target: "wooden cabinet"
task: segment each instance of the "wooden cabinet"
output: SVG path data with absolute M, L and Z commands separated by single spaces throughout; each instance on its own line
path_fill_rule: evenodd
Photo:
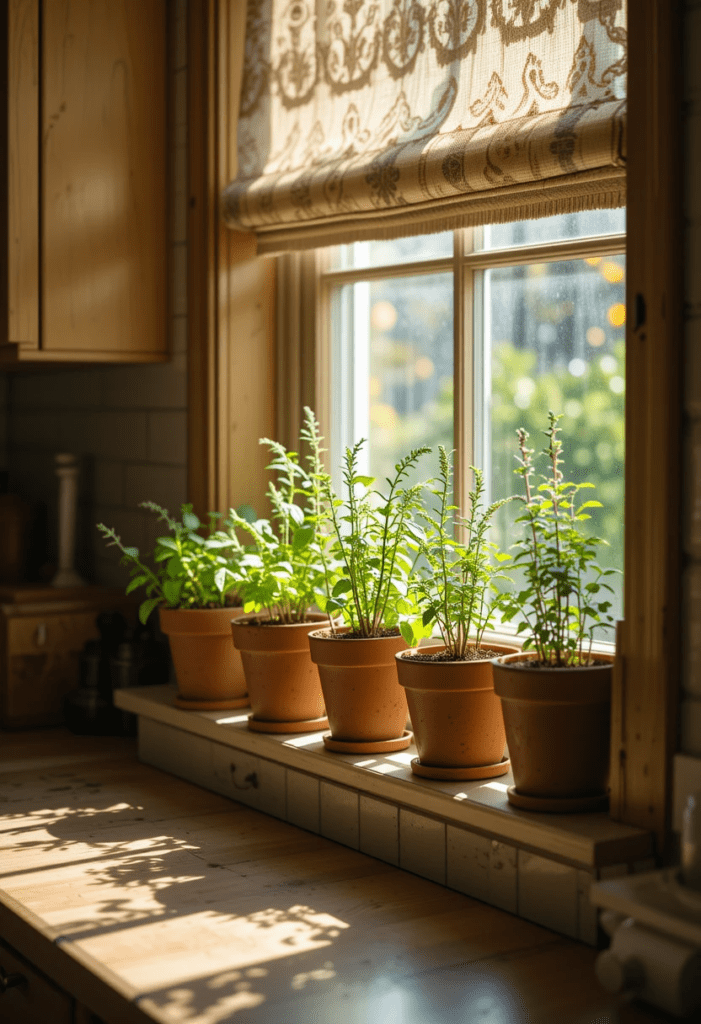
M 79 655 L 86 641 L 98 637 L 96 618 L 101 611 L 119 610 L 131 621 L 134 617 L 134 603 L 119 591 L 96 587 L 61 590 L 25 586 L 12 588 L 0 586 L 0 726 L 7 728 L 22 728 L 60 723 L 63 719 L 63 702 L 66 694 L 78 685 Z
M 166 167 L 166 0 L 0 0 L 0 240 L 7 258 L 0 260 L 0 360 L 3 364 L 81 361 L 145 362 L 166 359 L 167 178 Z
M 68 1024 L 73 1024 L 73 1000 L 10 947 L 0 940 L 0 1020 L 5 1024 Z

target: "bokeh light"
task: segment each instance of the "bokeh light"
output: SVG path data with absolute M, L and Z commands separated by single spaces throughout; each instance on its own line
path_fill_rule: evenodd
M 626 308 L 624 303 L 617 303 L 608 308 L 607 316 L 612 326 L 616 327 L 620 327 L 625 323 L 626 317 Z
M 414 366 L 414 372 L 417 379 L 424 381 L 429 379 L 435 374 L 435 364 L 428 356 L 422 356 L 417 359 Z
M 391 302 L 384 300 L 379 300 L 372 306 L 371 315 L 371 323 L 372 327 L 379 331 L 386 332 L 391 330 L 396 325 L 398 317 L 397 310 Z
M 600 347 L 605 343 L 606 335 L 603 329 L 597 326 L 591 326 L 586 333 L 586 339 L 589 345 L 593 347 Z

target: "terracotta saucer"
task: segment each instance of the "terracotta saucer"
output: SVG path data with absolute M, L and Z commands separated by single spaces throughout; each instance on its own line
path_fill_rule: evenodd
M 250 706 L 250 700 L 248 694 L 241 698 L 220 701 L 214 700 L 209 701 L 185 698 L 178 695 L 173 699 L 174 706 L 182 709 L 196 711 L 196 710 L 209 711 L 214 711 L 236 709 Z
M 307 720 L 285 722 L 257 720 L 251 714 L 248 718 L 248 729 L 255 732 L 285 734 L 306 733 L 320 731 L 328 726 L 328 719 L 323 717 Z
M 388 740 L 354 741 L 334 740 L 330 734 L 324 735 L 323 740 L 325 747 L 331 751 L 343 753 L 390 753 L 405 749 L 409 746 L 413 738 L 413 733 L 405 730 L 402 736 Z
M 591 796 L 556 798 L 530 796 L 518 793 L 515 787 L 511 786 L 507 791 L 508 802 L 513 806 L 521 809 L 546 813 L 567 813 L 590 812 L 608 809 L 609 799 L 607 793 Z
M 418 776 L 431 779 L 448 780 L 478 780 L 498 777 L 508 773 L 510 769 L 510 762 L 509 758 L 504 758 L 499 762 L 489 765 L 462 767 L 455 767 L 435 766 L 428 764 L 422 764 L 419 758 L 414 758 L 411 763 L 411 771 Z

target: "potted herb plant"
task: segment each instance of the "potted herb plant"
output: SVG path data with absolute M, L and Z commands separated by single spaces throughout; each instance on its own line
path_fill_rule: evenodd
M 521 590 L 505 596 L 504 619 L 520 618 L 518 633 L 527 632 L 522 653 L 494 660 L 495 689 L 502 702 L 508 743 L 515 783 L 508 791 L 509 802 L 520 808 L 552 812 L 572 812 L 598 809 L 606 806 L 609 768 L 610 708 L 612 657 L 593 653 L 594 629 L 612 624 L 609 578 L 617 570 L 601 568 L 595 561 L 597 550 L 605 541 L 586 534 L 582 525 L 589 517 L 588 509 L 602 505 L 596 500 L 579 501 L 579 492 L 594 485 L 565 482 L 557 415 L 550 412 L 545 451 L 549 469 L 539 485 L 534 481 L 534 450 L 527 447 L 528 435 L 522 428 L 517 432 L 519 451 L 517 472 L 524 484 L 523 509 L 516 522 L 524 528 L 513 563 L 522 568 L 525 579 Z
M 189 503 L 181 506 L 181 520 L 174 519 L 167 510 L 152 502 L 143 502 L 140 506 L 155 512 L 169 532 L 156 540 L 151 566 L 142 559 L 138 548 L 124 545 L 114 530 L 102 524 L 97 525 L 110 546 L 115 546 L 122 552 L 122 563 L 128 566 L 131 578 L 126 590 L 127 594 L 142 588 L 146 595 L 139 608 L 139 617 L 143 624 L 158 606 L 161 630 L 168 635 L 178 688 L 177 706 L 191 710 L 220 710 L 246 706 L 248 701 L 241 659 L 231 644 L 230 621 L 242 612 L 234 567 L 244 550 L 234 533 L 218 529 L 219 514 L 210 512 L 208 527 L 204 535 L 200 532 L 202 525 Z
M 484 484 L 482 471 L 472 466 L 474 481 L 467 518 L 456 517 L 452 497 L 452 462 L 444 447 L 440 446 L 438 483 L 429 490 L 437 500 L 437 509 L 419 512 L 426 525 L 418 546 L 423 559 L 417 574 L 415 589 L 423 615 L 417 630 L 411 622 L 402 623 L 402 633 L 411 644 L 417 643 L 426 627 L 437 625 L 443 643 L 396 654 L 399 683 L 405 688 L 418 755 L 411 764 L 413 773 L 429 778 L 450 779 L 485 779 L 507 774 L 510 764 L 504 753 L 506 741 L 500 700 L 494 693 L 492 658 L 519 650 L 515 647 L 483 642 L 485 630 L 490 626 L 496 606 L 489 600 L 497 595 L 496 580 L 508 579 L 498 566 L 511 557 L 500 552 L 487 536 L 492 516 L 509 498 L 483 506 Z M 461 529 L 465 540 L 457 539 Z
M 232 623 L 233 643 L 241 654 L 252 708 L 248 724 L 252 731 L 283 733 L 315 731 L 327 726 L 318 672 L 310 657 L 307 636 L 326 616 L 311 611 L 317 591 L 323 586 L 328 538 L 324 531 L 325 508 L 322 440 L 314 413 L 306 406 L 300 439 L 308 448 L 304 467 L 297 452 L 287 451 L 280 443 L 264 438 L 259 442 L 270 447 L 273 457 L 269 467 L 277 478 L 269 483 L 268 494 L 273 512 L 272 521 L 263 518 L 251 522 L 231 510 L 229 524 L 249 534 L 253 546 L 239 561 L 237 580 L 246 615 Z
M 323 738 L 328 749 L 340 752 L 385 752 L 407 748 L 412 734 L 405 729 L 408 711 L 404 690 L 399 686 L 394 655 L 408 646 L 400 630 L 400 621 L 418 613 L 409 589 L 414 561 L 407 555 L 407 543 L 415 529 L 413 516 L 420 506 L 422 485 L 407 486 L 406 478 L 428 447 L 416 448 L 396 465 L 394 479 L 387 479 L 388 490 L 383 493 L 373 487 L 374 479 L 358 473 L 358 459 L 364 440 L 345 452 L 343 477 L 347 493 L 345 502 L 335 495 L 328 478 L 323 480 L 335 539 L 335 559 L 327 565 L 327 591 L 318 595 L 318 603 L 331 614 L 340 613 L 346 624 L 338 629 L 332 621 L 327 629 L 313 631 L 309 636 L 312 659 L 318 666 L 331 732 Z

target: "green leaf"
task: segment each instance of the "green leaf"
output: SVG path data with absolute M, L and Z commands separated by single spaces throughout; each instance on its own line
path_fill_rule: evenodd
M 139 549 L 135 547 L 125 547 L 123 550 L 123 554 L 127 557 L 131 559 L 137 559 L 139 555 Z
M 191 511 L 187 511 L 183 513 L 183 524 L 188 531 L 193 531 L 198 530 L 201 525 L 199 518 Z
M 167 548 L 174 551 L 178 552 L 178 546 L 175 540 L 169 536 L 165 536 L 157 539 L 156 544 L 163 548 Z
M 310 542 L 314 535 L 314 527 L 309 525 L 298 527 L 295 531 L 292 540 L 293 551 L 298 552 L 304 549 Z
M 173 605 L 177 605 L 182 589 L 182 580 L 176 580 L 168 579 L 163 582 L 163 592 L 165 597 L 169 604 Z
M 351 484 L 354 485 L 359 484 L 367 488 L 371 486 L 375 482 L 375 478 L 371 476 L 363 475 L 356 475 L 351 479 Z
M 138 616 L 141 623 L 145 625 L 152 611 L 159 603 L 160 598 L 151 598 L 144 601 L 140 606 Z
M 414 637 L 414 632 L 411 624 L 404 620 L 400 625 L 400 632 L 406 643 L 414 647 L 417 642 Z
M 352 585 L 350 581 L 344 578 L 338 581 L 335 585 L 332 591 L 332 596 L 337 597 L 352 590 Z
M 184 575 L 185 571 L 181 558 L 177 555 L 171 556 L 166 567 L 166 572 L 171 579 L 176 579 Z
M 139 587 L 143 585 L 148 581 L 148 577 L 145 575 L 140 575 L 133 578 L 129 583 L 126 588 L 125 592 L 127 595 L 131 593 Z

